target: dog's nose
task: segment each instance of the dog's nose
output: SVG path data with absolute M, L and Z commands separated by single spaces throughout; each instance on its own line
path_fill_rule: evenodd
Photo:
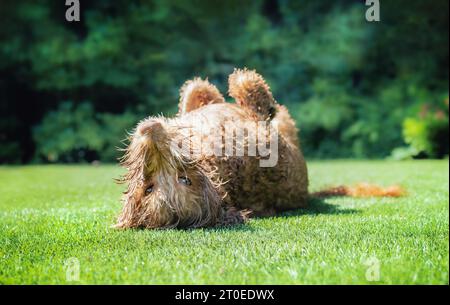
M 157 121 L 151 120 L 143 122 L 142 123 L 138 125 L 137 132 L 138 136 L 148 136 L 152 138 L 150 139 L 156 140 L 160 137 L 159 136 L 163 134 L 163 127 L 161 123 Z

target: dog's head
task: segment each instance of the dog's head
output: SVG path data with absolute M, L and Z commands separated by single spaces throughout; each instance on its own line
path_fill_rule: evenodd
M 164 118 L 148 118 L 138 124 L 130 139 L 130 143 L 121 161 L 127 172 L 119 181 L 128 185 L 123 197 L 124 206 L 116 227 L 124 228 L 137 227 L 153 228 L 206 226 L 215 224 L 221 213 L 220 197 L 207 171 L 202 168 L 199 163 L 177 145 L 176 139 L 180 139 L 180 129 L 169 125 Z

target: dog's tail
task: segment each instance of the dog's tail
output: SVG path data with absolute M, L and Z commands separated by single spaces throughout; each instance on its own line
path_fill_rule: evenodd
M 367 183 L 360 183 L 353 186 L 343 186 L 331 187 L 312 193 L 311 197 L 319 198 L 336 197 L 344 196 L 365 198 L 370 197 L 401 197 L 406 195 L 406 192 L 402 186 L 396 185 L 391 186 L 387 187 L 383 187 Z

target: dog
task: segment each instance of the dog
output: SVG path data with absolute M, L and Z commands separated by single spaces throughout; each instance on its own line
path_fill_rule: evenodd
M 308 207 L 308 170 L 301 148 L 298 130 L 286 107 L 276 102 L 269 87 L 261 75 L 250 69 L 235 69 L 228 79 L 229 93 L 236 103 L 228 103 L 216 87 L 206 80 L 198 78 L 187 81 L 180 90 L 179 112 L 172 118 L 151 116 L 139 122 L 131 135 L 121 163 L 127 170 L 118 182 L 128 184 L 123 196 L 123 208 L 116 224 L 117 228 L 191 228 L 221 226 L 243 223 L 251 216 L 271 216 L 283 211 Z M 335 195 L 357 195 L 353 189 L 340 187 L 320 192 L 316 196 Z M 378 191 L 384 195 L 395 194 L 396 190 L 384 191 L 372 188 L 372 192 Z

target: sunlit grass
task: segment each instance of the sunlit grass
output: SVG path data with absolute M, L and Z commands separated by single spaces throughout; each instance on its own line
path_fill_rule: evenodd
M 317 190 L 326 186 L 366 181 L 383 185 L 401 184 L 408 190 L 408 196 L 400 199 L 365 199 L 337 198 L 311 202 L 311 209 L 291 212 L 274 218 L 254 219 L 245 225 L 224 229 L 172 230 L 135 230 L 119 231 L 111 228 L 120 209 L 120 197 L 122 186 L 115 185 L 111 179 L 120 175 L 121 170 L 114 166 L 48 166 L 0 167 L 0 283 L 35 284 L 112 283 L 167 284 L 195 283 L 200 284 L 320 284 L 368 283 L 396 284 L 431 283 L 448 284 L 449 258 L 449 172 L 448 161 L 387 162 L 383 161 L 330 161 L 310 163 L 311 190 Z M 79 281 L 67 281 L 64 262 L 73 257 L 80 263 Z M 379 282 L 369 282 L 366 277 L 368 258 L 376 258 L 380 264 Z

